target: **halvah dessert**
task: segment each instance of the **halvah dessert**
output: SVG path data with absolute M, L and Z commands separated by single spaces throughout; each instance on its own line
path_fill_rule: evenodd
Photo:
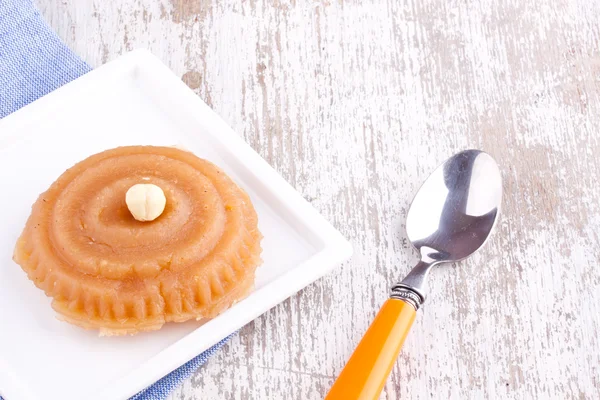
M 260 264 L 261 236 L 257 226 L 257 214 L 247 194 L 216 166 L 186 151 L 170 147 L 132 146 L 112 149 L 89 157 L 66 171 L 36 201 L 22 234 L 16 244 L 14 258 L 37 287 L 53 298 L 52 306 L 62 319 L 84 328 L 95 329 L 106 335 L 131 334 L 160 328 L 167 322 L 214 317 L 248 294 L 253 286 L 256 268 Z

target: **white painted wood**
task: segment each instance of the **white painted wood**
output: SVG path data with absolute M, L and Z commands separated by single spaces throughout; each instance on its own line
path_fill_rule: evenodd
M 36 0 L 49 23 L 74 50 L 95 67 L 132 48 L 146 47 L 160 57 L 353 242 L 356 253 L 352 261 L 250 324 L 189 381 L 175 391 L 170 399 L 322 399 L 386 296 L 389 286 L 408 271 L 414 259 L 403 232 L 404 214 L 414 191 L 438 163 L 462 148 L 475 147 L 489 151 L 502 165 L 505 181 L 504 215 L 496 235 L 481 253 L 458 265 L 441 268 L 432 275 L 431 295 L 419 316 L 381 398 L 386 399 L 589 399 L 600 398 L 600 249 L 600 190 L 600 2 L 586 0 L 494 1 L 429 0 L 425 1 L 191 0 Z

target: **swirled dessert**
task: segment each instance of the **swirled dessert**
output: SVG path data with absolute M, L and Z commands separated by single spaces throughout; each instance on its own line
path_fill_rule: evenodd
M 260 258 L 262 237 L 257 226 L 257 215 L 248 195 L 215 165 L 186 151 L 171 147 L 132 146 L 111 149 L 85 159 L 63 173 L 37 200 L 15 248 L 14 259 L 23 269 L 34 284 L 52 298 L 52 306 L 62 319 L 84 328 L 97 329 L 104 335 L 132 334 L 161 328 L 166 322 L 214 317 L 248 294 L 253 287 L 256 269 L 261 262 Z

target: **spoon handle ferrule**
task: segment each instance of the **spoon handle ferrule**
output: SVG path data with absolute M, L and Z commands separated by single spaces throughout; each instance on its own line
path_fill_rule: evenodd
M 425 299 L 416 291 L 410 287 L 405 285 L 400 282 L 392 287 L 390 294 L 390 298 L 401 300 L 409 304 L 414 307 L 415 311 L 417 311 L 423 303 Z

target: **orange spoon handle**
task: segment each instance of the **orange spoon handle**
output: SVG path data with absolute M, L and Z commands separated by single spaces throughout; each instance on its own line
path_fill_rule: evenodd
M 377 399 L 398 356 L 401 348 L 416 316 L 416 311 L 414 307 L 402 300 L 396 299 L 389 299 L 384 304 L 357 347 L 328 394 L 325 400 L 370 400 Z

